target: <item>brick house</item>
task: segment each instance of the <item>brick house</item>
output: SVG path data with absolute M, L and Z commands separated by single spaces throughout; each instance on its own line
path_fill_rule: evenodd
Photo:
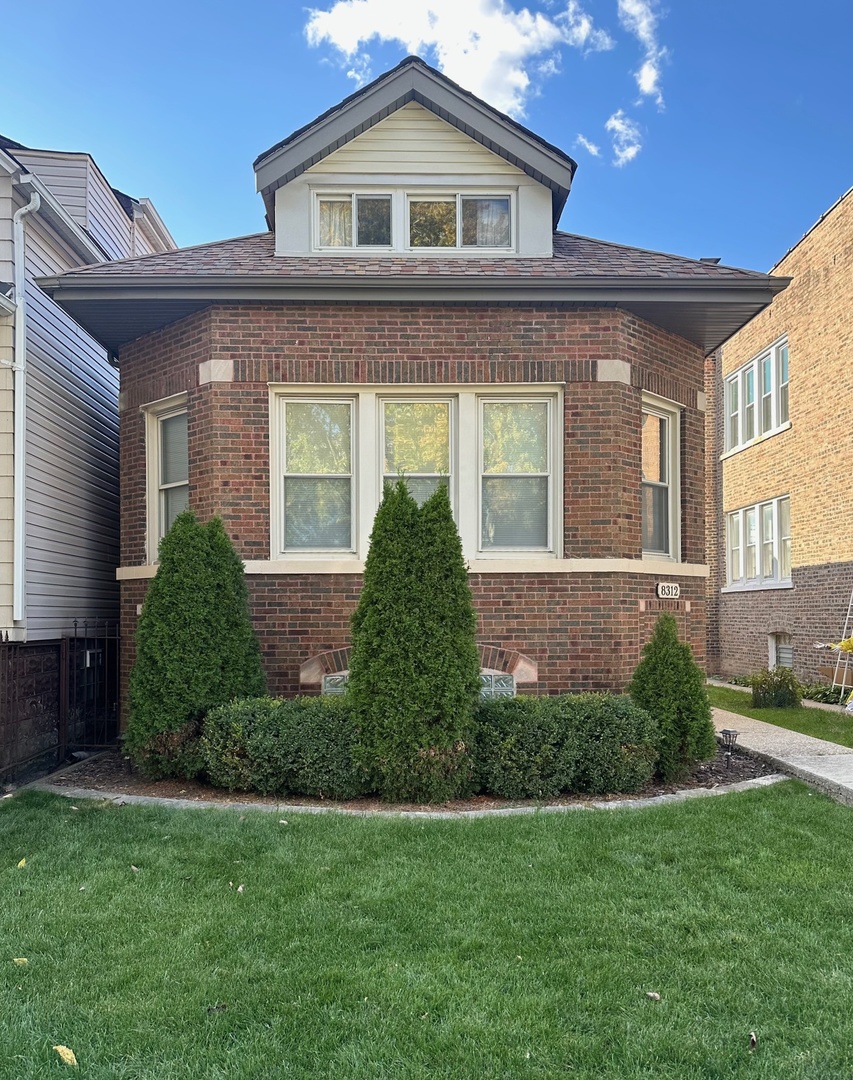
M 121 371 L 122 513 L 121 586 L 126 665 L 131 664 L 134 624 L 155 564 L 158 541 L 177 510 L 188 502 L 204 517 L 220 514 L 245 561 L 254 617 L 273 692 L 317 691 L 347 670 L 348 620 L 357 600 L 367 543 L 384 478 L 403 474 L 421 499 L 446 476 L 467 559 L 478 613 L 484 683 L 502 691 L 548 692 L 625 686 L 660 610 L 673 610 L 701 659 L 705 642 L 703 358 L 771 300 L 782 284 L 765 275 L 555 231 L 577 168 L 572 159 L 412 56 L 264 154 L 254 164 L 270 232 L 62 275 L 42 284 L 118 356 Z M 678 599 L 657 599 L 659 582 L 679 586 Z
M 843 632 L 853 584 L 853 530 L 845 512 L 850 502 L 850 470 L 846 461 L 853 421 L 853 370 L 847 360 L 853 345 L 853 188 L 835 203 L 770 272 L 790 278 L 791 284 L 708 360 L 707 392 L 717 422 L 709 427 L 709 565 L 709 665 L 724 674 L 745 674 L 776 664 L 790 665 L 802 680 L 815 681 L 832 658 L 814 648 L 815 641 L 837 641 Z

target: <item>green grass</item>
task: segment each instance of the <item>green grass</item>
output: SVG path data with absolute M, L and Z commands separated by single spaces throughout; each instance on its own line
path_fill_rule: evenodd
M 51 1046 L 65 1043 L 77 1053 L 80 1078 L 354 1078 L 477 1078 L 673 1078 L 832 1078 L 848 1075 L 853 1034 L 853 936 L 849 884 L 853 877 L 853 814 L 791 781 L 770 789 L 655 808 L 456 821 L 302 816 L 203 810 L 179 810 L 66 801 L 30 791 L 0 804 L 0 1076 L 26 1080 L 69 1074 Z M 758 1034 L 758 1049 L 748 1053 L 749 1031 Z
M 853 716 L 842 711 L 832 711 L 803 706 L 796 708 L 752 708 L 751 703 L 751 693 L 709 684 L 706 688 L 711 706 L 780 726 L 787 729 L 830 741 L 853 748 Z

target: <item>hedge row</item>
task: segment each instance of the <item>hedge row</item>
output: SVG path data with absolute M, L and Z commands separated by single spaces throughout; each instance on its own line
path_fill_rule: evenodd
M 503 699 L 480 703 L 476 714 L 473 739 L 468 748 L 471 780 L 466 795 L 478 791 L 508 798 L 549 798 L 564 792 L 617 793 L 637 791 L 649 781 L 655 769 L 657 728 L 650 715 L 623 696 L 590 693 L 555 697 Z M 357 763 L 355 726 L 345 697 L 329 697 L 288 699 L 259 698 L 240 700 L 213 710 L 205 720 L 201 746 L 208 775 L 215 785 L 233 790 L 253 790 L 265 794 L 297 795 L 346 799 L 368 793 L 370 786 L 365 772 Z

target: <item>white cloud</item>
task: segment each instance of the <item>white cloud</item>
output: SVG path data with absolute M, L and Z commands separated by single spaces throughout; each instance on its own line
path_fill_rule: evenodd
M 626 116 L 620 108 L 606 121 L 605 128 L 612 136 L 614 154 L 614 164 L 621 167 L 634 159 L 642 148 L 641 133 L 638 124 Z
M 651 97 L 661 109 L 664 103 L 660 84 L 663 63 L 667 55 L 667 50 L 659 44 L 657 36 L 657 19 L 656 0 L 618 0 L 618 12 L 620 22 L 625 29 L 637 38 L 644 50 L 644 59 L 635 74 L 637 84 L 641 97 Z
M 578 0 L 566 0 L 566 7 L 553 17 L 524 7 L 517 10 L 506 0 L 427 0 L 411 5 L 400 0 L 336 0 L 328 10 L 310 9 L 305 31 L 310 46 L 327 43 L 339 52 L 348 75 L 361 86 L 372 77 L 370 54 L 365 47 L 372 41 L 401 43 L 408 52 L 421 55 L 431 50 L 441 71 L 500 110 L 522 118 L 526 100 L 535 90 L 530 75 L 541 78 L 557 70 L 559 49 L 568 45 L 588 53 L 613 48 L 614 42 L 607 32 L 596 27 Z
M 589 140 L 586 137 L 579 133 L 576 139 L 576 143 L 582 147 L 593 156 L 597 157 L 600 156 L 600 147 Z

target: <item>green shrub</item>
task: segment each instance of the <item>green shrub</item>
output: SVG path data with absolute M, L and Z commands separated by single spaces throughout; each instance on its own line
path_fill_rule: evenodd
M 256 791 L 265 794 L 286 794 L 347 800 L 366 792 L 365 774 L 356 765 L 353 754 L 355 732 L 346 700 L 338 695 L 290 699 L 256 698 L 238 700 L 212 710 L 205 719 L 201 746 L 208 775 L 215 785 L 232 790 Z
M 556 697 L 501 699 L 482 702 L 478 708 L 475 750 L 478 787 L 488 793 L 509 798 L 546 798 L 567 792 L 592 793 L 620 793 L 636 791 L 648 783 L 655 769 L 657 728 L 650 715 L 626 698 L 618 695 L 589 693 Z
M 658 724 L 658 774 L 667 782 L 684 776 L 696 762 L 712 757 L 717 749 L 709 704 L 704 684 L 704 674 L 695 662 L 689 644 L 678 641 L 676 621 L 672 614 L 664 613 L 658 619 L 651 639 L 646 646 L 629 688 L 630 695 L 634 702 L 649 713 Z
M 577 766 L 571 790 L 590 794 L 627 793 L 642 789 L 653 777 L 658 756 L 656 748 L 658 728 L 652 716 L 625 696 L 594 693 L 573 695 L 567 699 L 571 704 L 571 724 L 577 745 Z
M 850 690 L 844 690 L 839 686 L 834 686 L 827 682 L 801 685 L 801 695 L 803 699 L 832 704 L 844 703 Z
M 136 630 L 136 661 L 129 680 L 130 713 L 124 744 L 132 759 L 151 777 L 180 776 L 191 778 L 204 768 L 199 743 L 202 720 L 208 710 L 233 698 L 264 693 L 264 680 L 258 644 L 250 621 L 243 567 L 218 518 L 202 526 L 191 511 L 183 512 L 160 544 L 158 572 L 150 582 Z
M 515 697 L 482 701 L 477 710 L 477 728 L 474 752 L 478 787 L 490 794 L 512 799 L 553 797 L 571 788 L 577 768 L 577 747 L 574 735 L 558 703 L 559 698 Z
M 802 689 L 792 670 L 785 667 L 777 667 L 773 670 L 763 669 L 751 676 L 750 681 L 752 692 L 752 706 L 756 708 L 771 707 L 797 707 L 801 705 Z
M 463 794 L 471 782 L 470 739 L 479 686 L 479 660 L 475 640 L 476 620 L 461 546 L 445 484 L 419 509 L 402 479 L 394 486 L 387 485 L 375 520 L 365 567 L 363 591 L 352 621 L 352 644 L 348 693 L 358 733 L 357 756 L 381 797 L 394 801 L 441 802 Z

